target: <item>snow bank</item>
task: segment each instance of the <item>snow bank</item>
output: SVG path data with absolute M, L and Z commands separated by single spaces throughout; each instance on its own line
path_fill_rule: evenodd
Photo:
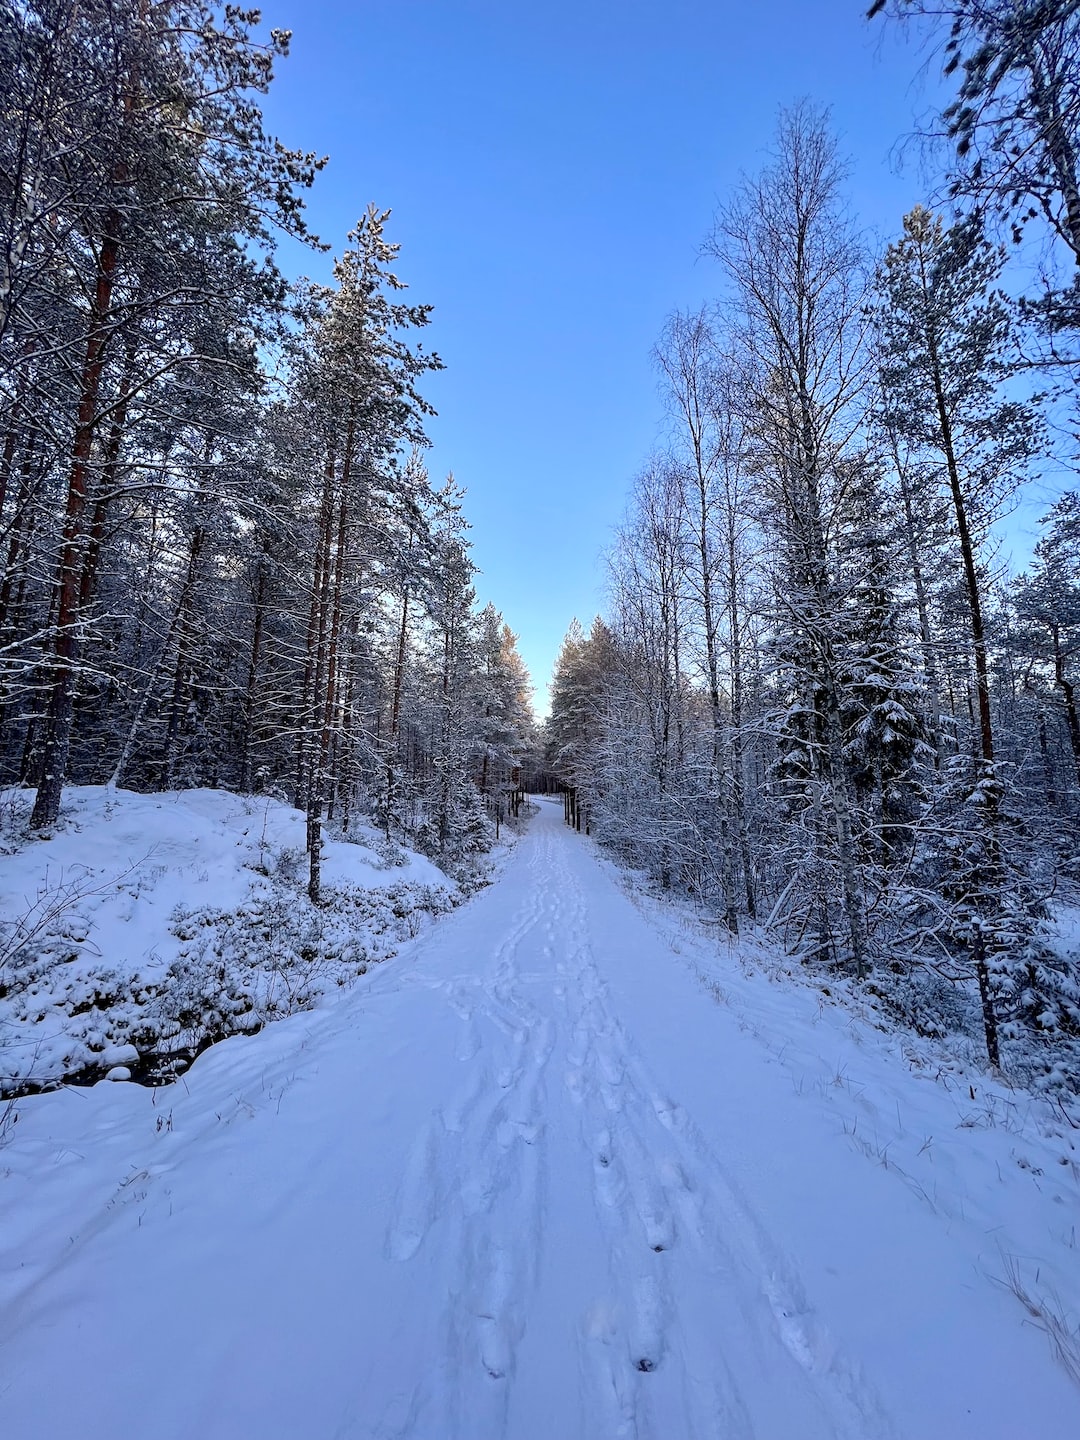
M 323 856 L 324 906 L 314 907 L 305 895 L 304 816 L 278 800 L 207 789 L 152 795 L 75 786 L 67 792 L 61 825 L 42 839 L 25 840 L 25 796 L 5 796 L 5 855 L 0 866 L 0 1094 L 100 1076 L 117 1067 L 134 1067 L 137 1074 L 168 1073 L 212 1041 L 317 1004 L 322 996 L 346 986 L 416 932 L 426 917 L 447 911 L 462 895 L 432 861 L 385 844 L 377 832 L 361 825 L 348 841 L 325 839 Z
M 1080 1106 L 1061 1094 L 1034 1092 L 988 1071 L 978 1040 L 959 1035 L 921 1036 L 903 1027 L 868 987 L 802 966 L 756 935 L 733 938 L 679 900 L 661 899 L 595 851 L 612 879 L 716 1006 L 728 1031 L 726 1069 L 737 1068 L 733 1030 L 747 1060 L 765 1055 L 776 1072 L 774 1092 L 790 1087 L 804 1120 L 781 1137 L 758 1110 L 776 1100 L 748 1084 L 729 1139 L 748 1155 L 760 1133 L 767 1147 L 780 1142 L 793 1175 L 813 1169 L 823 1134 L 831 1134 L 894 1183 L 897 1203 L 904 1197 L 948 1231 L 956 1272 L 1021 1306 L 1027 1326 L 1042 1334 L 1052 1358 L 1080 1386 Z M 850 1243 L 852 1235 L 839 1236 L 828 1208 L 815 1209 L 802 1184 L 770 1194 L 774 1225 L 784 1234 L 833 1235 L 837 1244 Z M 886 1230 L 894 1222 L 879 1200 L 867 1208 L 867 1226 Z M 686 1013 L 679 1016 L 680 1045 L 694 1055 L 693 1035 Z M 1070 920 L 1063 915 L 1056 943 L 1071 943 Z M 918 1313 L 924 1297 L 914 1296 L 911 1324 L 926 1324 Z M 897 1221 L 898 1266 L 902 1267 L 906 1243 Z M 832 1264 L 825 1246 L 820 1260 L 824 1284 Z M 704 1017 L 694 1017 L 697 1029 L 709 1029 Z

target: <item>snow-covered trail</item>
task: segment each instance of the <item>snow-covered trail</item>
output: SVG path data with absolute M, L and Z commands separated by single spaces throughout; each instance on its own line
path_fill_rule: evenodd
M 803 1105 L 772 1056 L 706 995 L 551 805 L 545 805 L 496 883 L 335 1007 L 214 1048 L 180 1086 L 152 1093 L 121 1083 L 28 1103 L 15 1141 L 22 1162 L 0 1186 L 0 1433 L 12 1440 L 103 1440 L 128 1431 L 149 1440 L 455 1440 L 695 1440 L 874 1440 L 1075 1435 L 1078 1398 L 1011 1296 L 996 1292 L 951 1243 L 946 1224 Z

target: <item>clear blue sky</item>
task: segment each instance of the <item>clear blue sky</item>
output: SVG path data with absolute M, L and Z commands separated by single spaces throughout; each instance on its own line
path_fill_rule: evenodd
M 286 143 L 330 154 L 331 161 L 309 198 L 312 226 L 337 249 L 370 200 L 393 211 L 389 232 L 402 246 L 399 272 L 415 299 L 437 307 L 427 337 L 448 366 L 425 390 L 436 407 L 429 464 L 436 481 L 450 469 L 466 488 L 480 598 L 494 601 L 515 631 L 543 710 L 550 669 L 572 615 L 587 624 L 603 603 L 603 550 L 624 506 L 628 485 L 660 435 L 661 412 L 649 353 L 667 313 L 713 296 L 718 274 L 698 253 L 717 203 L 741 172 L 759 168 L 780 107 L 803 95 L 829 105 L 852 166 L 852 207 L 870 229 L 891 237 L 903 212 L 924 195 L 914 160 L 898 172 L 892 150 L 928 102 L 917 50 L 897 33 L 864 21 L 865 0 L 782 0 L 737 5 L 724 0 L 549 0 L 529 6 L 513 0 L 271 1 L 264 18 L 295 33 L 266 107 L 269 124 Z M 288 252 L 282 263 L 325 278 L 330 262 Z

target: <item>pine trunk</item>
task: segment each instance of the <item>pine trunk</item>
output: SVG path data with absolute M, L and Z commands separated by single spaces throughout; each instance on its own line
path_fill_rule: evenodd
M 67 770 L 73 724 L 76 671 L 79 657 L 78 606 L 82 557 L 81 543 L 100 388 L 110 331 L 108 323 L 115 274 L 119 258 L 119 214 L 111 215 L 99 253 L 94 300 L 80 382 L 80 393 L 67 494 L 62 548 L 55 585 L 56 599 L 52 664 L 46 685 L 48 697 L 40 779 L 30 820 L 31 829 L 40 829 L 57 821 Z

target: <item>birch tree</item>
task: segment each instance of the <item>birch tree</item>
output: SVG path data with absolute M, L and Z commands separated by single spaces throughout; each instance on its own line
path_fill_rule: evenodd
M 795 668 L 801 741 L 808 759 L 808 815 L 815 863 L 824 875 L 835 868 L 841 890 L 847 950 L 859 976 L 868 968 L 864 887 L 857 862 L 853 804 L 844 763 L 839 612 L 841 607 L 830 544 L 849 481 L 846 460 L 862 443 L 870 355 L 865 341 L 868 274 L 861 243 L 843 208 L 844 169 L 824 115 L 803 104 L 782 115 L 772 162 L 757 177 L 747 179 L 717 215 L 708 248 L 723 268 L 730 287 L 730 318 L 743 352 L 758 484 L 769 520 L 778 533 L 783 578 L 777 586 L 778 622 L 788 633 L 784 662 Z M 823 890 L 816 903 L 828 904 Z

